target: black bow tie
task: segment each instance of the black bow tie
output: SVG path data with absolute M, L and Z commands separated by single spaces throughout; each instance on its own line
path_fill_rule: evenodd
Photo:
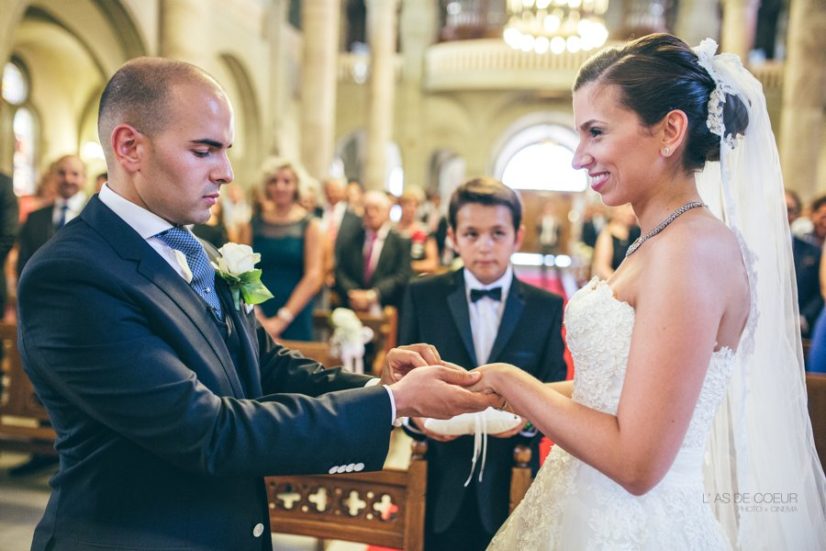
M 497 301 L 501 300 L 502 291 L 502 287 L 494 287 L 496 288 L 484 289 L 470 289 L 470 298 L 471 302 L 476 302 L 482 298 L 487 296 L 493 300 Z

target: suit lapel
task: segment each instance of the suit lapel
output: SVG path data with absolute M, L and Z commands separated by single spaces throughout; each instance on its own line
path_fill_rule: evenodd
M 229 382 L 239 397 L 244 395 L 241 384 L 233 365 L 223 337 L 207 309 L 193 290 L 156 251 L 127 224 L 116 215 L 95 196 L 81 214 L 82 218 L 99 232 L 102 237 L 109 242 L 122 258 L 137 262 L 137 272 L 154 285 L 155 293 L 164 294 L 186 315 L 217 357 Z
M 506 299 L 505 308 L 494 343 L 490 352 L 488 362 L 495 362 L 504 350 L 515 329 L 517 324 L 521 317 L 525 306 L 525 302 L 522 291 L 522 284 L 514 275 L 511 285 L 510 290 Z
M 463 270 L 458 270 L 454 275 L 453 290 L 448 293 L 447 300 L 448 305 L 452 316 L 461 336 L 462 341 L 471 359 L 474 366 L 478 365 L 478 361 L 476 357 L 471 328 L 469 314 L 469 310 L 464 283 Z

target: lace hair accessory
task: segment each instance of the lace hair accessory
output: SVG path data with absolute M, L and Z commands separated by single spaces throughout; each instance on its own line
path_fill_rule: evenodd
M 713 67 L 713 62 L 718 45 L 713 39 L 705 38 L 695 50 L 699 65 L 706 70 L 715 82 L 716 86 L 710 95 L 708 105 L 708 111 L 707 126 L 712 133 L 723 138 L 728 146 L 733 148 L 735 144 L 733 136 L 725 137 L 724 108 L 727 94 L 735 95 L 736 91 L 726 82 L 722 81 L 716 73 Z
M 736 549 L 826 549 L 826 480 L 817 457 L 808 412 L 800 334 L 796 284 L 779 158 L 761 86 L 733 54 L 714 55 L 718 44 L 706 38 L 696 50 L 698 62 L 717 83 L 709 101 L 708 128 L 721 138 L 720 163 L 709 162 L 697 178 L 698 188 L 705 204 L 733 230 L 741 245 L 751 293 L 750 316 L 735 357 L 735 366 L 726 399 L 717 414 L 707 447 L 705 482 L 708 501 Z M 748 113 L 748 128 L 743 136 L 726 135 L 723 109 L 727 94 L 739 96 Z

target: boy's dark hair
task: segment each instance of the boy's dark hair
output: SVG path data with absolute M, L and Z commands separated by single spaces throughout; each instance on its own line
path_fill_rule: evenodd
M 507 207 L 511 212 L 514 230 L 518 231 L 521 225 L 523 208 L 520 197 L 516 191 L 495 179 L 487 177 L 481 177 L 466 182 L 458 187 L 451 196 L 448 211 L 448 221 L 452 229 L 456 232 L 457 214 L 460 208 L 469 203 L 476 203 L 491 206 L 499 205 Z

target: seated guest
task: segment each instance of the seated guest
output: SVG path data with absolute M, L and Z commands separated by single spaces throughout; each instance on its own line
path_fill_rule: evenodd
M 336 245 L 335 259 L 335 288 L 344 306 L 360 311 L 378 312 L 381 306 L 390 305 L 399 306 L 403 292 L 411 276 L 410 255 L 410 242 L 393 229 L 389 217 L 391 201 L 385 193 L 377 191 L 365 193 L 363 226 L 350 225 L 339 233 Z
M 434 273 L 439 267 L 439 255 L 435 237 L 430 234 L 426 225 L 417 219 L 417 214 L 424 195 L 418 188 L 408 188 L 399 199 L 399 204 L 401 208 L 401 216 L 394 228 L 403 236 L 411 241 L 411 268 L 416 274 Z
M 452 273 L 419 279 L 409 284 L 401 314 L 400 339 L 403 343 L 427 342 L 435 346 L 443 359 L 470 369 L 489 362 L 513 363 L 543 381 L 563 380 L 566 375 L 561 334 L 562 299 L 558 296 L 524 283 L 514 276 L 510 258 L 521 246 L 524 234 L 521 203 L 516 192 L 496 180 L 483 178 L 470 181 L 457 188 L 449 202 L 450 233 L 456 249 L 464 262 L 464 268 Z M 408 421 L 408 432 L 415 438 L 431 438 L 428 448 L 428 486 L 426 512 L 426 550 L 480 550 L 485 548 L 507 516 L 513 448 L 520 439 L 532 445 L 534 458 L 538 457 L 538 436 L 534 430 L 520 432 L 521 424 L 488 440 L 483 472 L 474 475 L 466 487 L 474 446 L 474 436 L 447 436 L 426 430 L 422 418 Z
M 276 297 L 260 305 L 261 323 L 273 337 L 279 336 L 291 340 L 313 340 L 312 314 L 313 304 L 322 282 L 324 246 L 320 222 L 299 204 L 299 168 L 287 160 L 274 158 L 265 162 L 261 187 L 261 210 L 252 217 L 252 248 L 261 255 L 262 281 Z

